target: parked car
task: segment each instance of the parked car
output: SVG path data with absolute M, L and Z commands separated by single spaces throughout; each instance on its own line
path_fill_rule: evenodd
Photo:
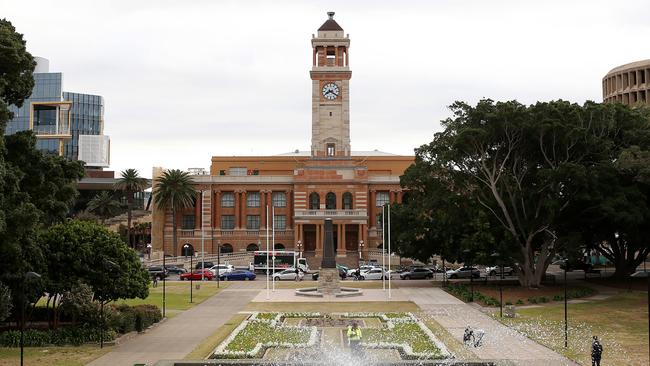
M 433 278 L 433 273 L 430 269 L 426 268 L 412 268 L 411 270 L 404 272 L 400 273 L 400 278 L 404 280 L 415 279 L 429 279 Z
M 215 265 L 209 268 L 209 269 L 215 276 L 219 276 L 227 272 L 231 272 L 235 270 L 235 268 L 233 265 L 225 264 L 218 264 L 220 265 Z
M 451 279 L 464 278 L 470 278 L 470 276 L 474 278 L 479 278 L 480 276 L 480 272 L 478 268 L 474 267 L 464 266 L 466 267 L 461 267 L 457 269 L 447 271 L 447 277 Z
M 360 278 L 362 280 L 380 280 L 383 278 L 381 277 L 388 279 L 389 275 L 384 269 L 380 268 L 376 267 L 378 268 L 373 268 L 364 272 L 361 273 Z
M 213 273 L 208 269 L 203 269 L 205 270 L 197 269 L 199 270 L 195 270 L 190 273 L 184 273 L 180 275 L 180 279 L 181 281 L 186 280 L 201 280 L 203 276 L 204 280 L 212 280 L 214 277 Z
M 489 267 L 486 267 L 485 271 L 486 275 L 490 276 L 494 276 L 502 274 L 501 273 L 501 267 L 499 266 L 493 266 Z M 509 266 L 504 266 L 503 268 L 503 272 L 504 276 L 511 276 L 515 273 L 514 272 L 513 268 Z
M 289 268 L 282 271 L 278 272 L 277 272 L 273 275 L 273 279 L 276 280 L 295 280 L 296 278 L 296 269 L 294 268 Z M 301 279 L 305 276 L 303 272 L 299 270 L 298 273 L 299 279 Z
M 593 264 L 585 262 L 581 260 L 568 260 L 568 267 L 565 263 L 566 259 L 559 259 L 551 263 L 554 265 L 559 265 L 560 269 L 564 270 L 567 266 L 566 270 L 569 271 L 578 270 L 582 270 L 586 272 L 593 270 Z
M 202 269 L 200 268 L 208 269 L 214 266 L 216 264 L 210 261 L 205 261 L 203 267 L 202 266 L 200 259 L 196 264 L 195 267 L 195 269 Z
M 219 276 L 219 279 L 223 281 L 240 280 L 253 280 L 257 277 L 256 276 L 255 274 L 247 270 L 235 270 L 231 272 L 227 272 Z
M 172 266 L 167 266 L 165 267 L 168 273 L 175 274 L 182 274 L 187 272 L 187 270 L 185 268 L 176 266 L 174 265 L 170 265 Z
M 152 266 L 147 268 L 147 269 L 151 278 L 155 277 L 161 280 L 166 277 L 168 276 L 168 270 L 164 270 L 162 266 Z
M 359 269 L 361 273 L 368 271 L 374 268 L 378 268 L 378 267 L 371 265 L 364 265 L 357 268 Z M 349 269 L 347 272 L 347 276 L 351 276 L 350 277 L 354 276 L 357 270 L 358 269 Z
M 345 267 L 341 266 L 340 268 L 337 264 L 340 279 L 344 279 L 348 277 Z M 316 281 L 319 277 L 319 272 L 316 272 L 312 274 L 312 279 Z

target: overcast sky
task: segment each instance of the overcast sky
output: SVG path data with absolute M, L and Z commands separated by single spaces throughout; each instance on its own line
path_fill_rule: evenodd
M 105 98 L 105 133 L 111 137 L 111 170 L 138 168 L 143 176 L 151 177 L 151 166 L 185 169 L 191 167 L 209 168 L 212 155 L 269 155 L 310 148 L 311 129 L 310 80 L 312 34 L 327 18 L 326 11 L 336 11 L 335 19 L 350 36 L 351 98 L 351 141 L 353 150 L 379 150 L 411 156 L 415 147 L 430 141 L 441 120 L 450 116 L 447 106 L 457 99 L 474 103 L 483 96 L 497 100 L 515 99 L 528 104 L 540 100 L 563 99 L 581 103 L 587 100 L 601 101 L 601 78 L 616 65 L 650 58 L 650 0 L 596 1 L 458 1 L 191 1 L 187 0 L 167 1 L 64 1 L 0 0 L 0 17 L 7 17 L 25 38 L 31 54 L 50 59 L 50 71 L 64 73 L 64 91 L 98 94 Z

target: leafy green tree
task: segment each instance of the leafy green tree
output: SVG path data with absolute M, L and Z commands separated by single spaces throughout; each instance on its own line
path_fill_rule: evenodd
M 41 235 L 41 242 L 47 248 L 48 268 L 46 283 L 48 293 L 61 295 L 72 290 L 81 283 L 89 285 L 93 291 L 95 300 L 105 303 L 122 298 L 146 298 L 148 294 L 149 275 L 141 263 L 135 251 L 122 241 L 117 234 L 96 223 L 73 220 L 53 226 Z
M 0 322 L 2 322 L 10 316 L 12 305 L 12 301 L 11 292 L 9 288 L 0 282 Z
M 107 191 L 101 191 L 90 200 L 88 204 L 87 210 L 101 218 L 102 224 L 107 219 L 116 215 L 120 212 L 120 205 L 118 201 L 116 201 L 111 193 Z
M 606 141 L 613 131 L 601 105 L 589 102 L 582 106 L 562 101 L 539 103 L 527 107 L 515 101 L 496 103 L 490 100 L 481 100 L 475 107 L 458 101 L 450 107 L 455 116 L 442 122 L 445 131 L 435 134 L 433 142 L 416 149 L 416 163 L 423 162 L 431 166 L 429 171 L 445 185 L 453 187 L 453 192 L 469 199 L 472 205 L 480 207 L 505 233 L 502 241 L 506 247 L 513 245 L 517 250 L 511 254 L 517 262 L 521 285 L 538 287 L 555 253 L 563 249 L 556 223 L 583 188 L 588 172 L 588 167 L 607 158 Z
M 147 187 L 148 183 L 147 179 L 140 177 L 137 169 L 127 169 L 122 172 L 120 177 L 115 184 L 116 188 L 124 191 L 124 193 L 127 199 L 127 235 L 130 247 L 134 247 L 131 237 L 131 225 L 134 195 L 137 192 L 141 192 Z
M 176 222 L 177 210 L 183 208 L 192 206 L 196 198 L 196 192 L 193 187 L 192 179 L 188 173 L 177 169 L 164 171 L 161 176 L 156 179 L 156 186 L 154 187 L 153 194 L 156 205 L 162 209 L 171 209 L 172 213 L 173 239 L 173 255 L 177 256 L 177 226 Z

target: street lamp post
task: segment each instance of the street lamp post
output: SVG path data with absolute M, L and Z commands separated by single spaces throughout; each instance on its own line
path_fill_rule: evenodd
M 299 257 L 302 258 L 302 241 L 300 240 L 297 241 L 297 246 L 299 253 Z
M 473 282 L 473 277 L 474 277 L 473 273 L 473 269 L 471 265 L 470 255 L 471 253 L 470 249 L 466 249 L 462 251 L 464 253 L 467 260 L 466 266 L 469 267 L 470 271 L 470 284 L 471 292 L 470 301 L 472 302 L 474 301 Z
M 20 365 L 23 366 L 24 348 L 24 339 L 25 317 L 26 296 L 25 293 L 26 281 L 29 279 L 37 279 L 41 277 L 41 275 L 35 272 L 30 271 L 24 274 L 22 281 L 21 302 L 21 314 L 20 337 Z
M 152 246 L 149 242 L 146 246 L 148 254 L 148 259 L 151 260 L 151 254 Z
M 359 269 L 362 263 L 362 251 L 364 246 L 364 242 L 365 241 L 361 240 L 359 242 Z
M 192 274 L 193 266 L 193 252 L 190 258 L 190 277 L 189 275 L 190 281 L 190 303 L 194 302 L 193 301 L 193 278 Z M 190 244 L 186 244 L 182 247 L 185 251 L 185 255 L 187 258 L 187 253 L 189 252 Z
M 217 240 L 217 286 L 219 289 L 220 285 L 220 275 L 221 277 L 220 268 L 220 259 L 221 245 L 221 241 L 219 240 Z
M 566 285 L 566 274 L 567 266 L 570 264 L 566 258 L 564 261 L 564 348 L 567 348 L 569 343 L 569 325 L 567 311 L 567 301 L 566 294 L 567 296 Z
M 500 316 L 502 319 L 503 315 L 503 295 L 502 290 L 503 270 L 503 265 L 500 260 L 500 256 L 499 253 L 495 252 L 490 256 L 496 259 L 498 265 L 500 265 L 501 273 L 501 278 L 497 281 L 499 282 L 499 286 L 500 300 L 499 299 L 500 307 Z

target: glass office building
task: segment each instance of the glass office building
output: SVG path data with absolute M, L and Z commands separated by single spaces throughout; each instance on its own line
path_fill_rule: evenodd
M 103 135 L 103 96 L 67 92 L 63 92 L 63 77 L 62 73 L 49 72 L 49 62 L 45 59 L 36 57 L 37 66 L 33 75 L 35 83 L 32 94 L 24 103 L 22 107 L 10 106 L 10 110 L 14 113 L 14 117 L 9 122 L 5 131 L 7 135 L 26 130 L 33 130 L 37 138 L 37 148 L 42 151 L 60 155 L 72 160 L 84 160 L 83 156 L 92 156 L 92 161 L 86 161 L 86 166 L 90 168 L 99 168 L 108 167 L 109 161 L 109 138 Z M 90 136 L 81 142 L 79 136 Z M 86 153 L 80 155 L 80 151 Z

